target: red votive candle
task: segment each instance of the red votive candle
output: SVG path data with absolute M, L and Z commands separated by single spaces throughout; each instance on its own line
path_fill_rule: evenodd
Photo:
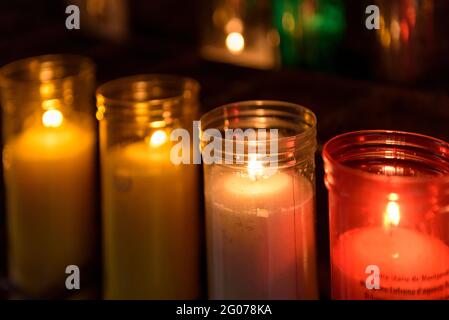
M 324 147 L 323 156 L 325 164 L 325 182 L 329 192 L 330 234 L 332 289 L 332 299 L 387 299 L 391 300 L 414 299 L 449 299 L 449 144 L 434 138 L 417 134 L 392 131 L 360 131 L 340 135 L 330 140 Z

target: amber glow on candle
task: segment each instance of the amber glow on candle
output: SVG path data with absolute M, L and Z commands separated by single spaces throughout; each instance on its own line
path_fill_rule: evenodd
M 167 139 L 167 134 L 162 130 L 157 130 L 151 135 L 150 142 L 150 146 L 154 148 L 160 147 L 161 146 L 166 143 Z
M 156 129 L 141 140 L 112 148 L 105 154 L 103 181 L 104 188 L 105 246 L 105 298 L 110 299 L 192 299 L 198 296 L 199 289 L 197 227 L 198 205 L 192 191 L 196 187 L 197 181 L 195 167 L 186 165 L 176 165 L 171 162 L 170 157 L 171 144 L 168 138 L 170 132 L 163 121 L 155 121 L 149 124 L 150 128 Z
M 57 110 L 46 110 L 39 120 L 33 123 L 19 135 L 6 144 L 4 154 L 5 179 L 9 187 L 7 194 L 10 251 L 9 268 L 12 281 L 30 295 L 41 295 L 54 288 L 64 288 L 65 269 L 68 265 L 75 264 L 82 268 L 88 264 L 92 256 L 95 233 L 93 229 L 95 216 L 93 211 L 94 195 L 94 135 L 85 120 L 79 122 L 65 121 L 61 111 Z
M 42 124 L 46 127 L 53 127 L 55 128 L 60 127 L 63 122 L 63 117 L 62 113 L 58 110 L 48 110 L 47 112 L 46 110 L 42 116 Z

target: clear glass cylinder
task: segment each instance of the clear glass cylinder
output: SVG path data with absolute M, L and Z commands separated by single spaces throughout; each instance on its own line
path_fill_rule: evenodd
M 362 131 L 343 134 L 332 139 L 324 147 L 323 155 L 325 163 L 325 181 L 329 192 L 332 292 L 332 299 L 447 299 L 449 295 L 449 215 L 447 214 L 449 206 L 449 144 L 437 139 L 417 134 L 393 131 Z
M 291 103 L 272 101 L 250 101 L 230 104 L 210 111 L 201 118 L 201 144 L 204 168 L 209 294 L 210 299 L 314 299 L 318 296 L 316 275 L 314 154 L 316 147 L 316 117 L 310 110 Z M 223 147 L 222 151 L 214 150 L 211 161 L 206 160 L 208 150 L 213 144 Z M 239 139 L 238 129 L 245 133 L 257 129 L 257 135 Z M 266 161 L 273 156 L 277 157 L 276 162 Z M 209 131 L 216 136 L 209 140 Z M 265 131 L 274 128 L 277 132 Z M 252 150 L 251 145 L 258 145 Z
M 97 90 L 97 117 L 100 123 L 100 144 L 102 173 L 104 252 L 104 293 L 106 299 L 189 299 L 198 298 L 200 291 L 199 266 L 199 220 L 197 167 L 192 164 L 175 164 L 171 161 L 170 152 L 175 142 L 169 138 L 174 129 L 183 128 L 192 131 L 192 122 L 198 111 L 199 84 L 194 80 L 180 77 L 157 75 L 141 75 L 114 80 L 103 85 Z
M 46 55 L 17 61 L 0 68 L 0 83 L 2 96 L 4 149 L 3 154 L 3 163 L 6 192 L 9 276 L 12 284 L 22 295 L 33 297 L 43 297 L 62 293 L 67 294 L 65 283 L 67 266 L 76 264 L 82 271 L 91 264 L 96 249 L 95 208 L 95 148 L 96 142 L 93 99 L 95 78 L 94 65 L 89 58 L 69 55 Z

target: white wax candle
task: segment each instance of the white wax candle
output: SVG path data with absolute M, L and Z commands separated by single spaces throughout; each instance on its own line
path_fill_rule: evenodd
M 105 289 L 105 296 L 109 299 L 190 299 L 197 298 L 199 294 L 199 250 L 198 223 L 199 215 L 197 199 L 197 175 L 194 166 L 172 164 L 170 160 L 170 144 L 165 142 L 164 131 L 156 131 L 150 140 L 138 142 L 113 148 L 105 155 L 103 172 L 104 204 Z
M 5 171 L 9 253 L 9 269 L 12 282 L 28 295 L 42 295 L 53 289 L 65 290 L 66 267 L 73 264 L 83 268 L 89 261 L 95 249 L 94 214 L 94 136 L 91 129 L 80 124 L 76 125 L 65 120 L 62 125 L 58 122 L 53 123 L 54 127 L 37 124 L 27 129 L 23 133 L 7 142 L 4 151 L 4 165 Z
M 209 279 L 209 290 L 211 299 L 317 299 L 314 227 L 314 196 L 312 184 L 304 178 L 292 172 L 278 172 L 268 177 L 255 178 L 250 175 L 222 166 L 205 167 L 206 212 Z

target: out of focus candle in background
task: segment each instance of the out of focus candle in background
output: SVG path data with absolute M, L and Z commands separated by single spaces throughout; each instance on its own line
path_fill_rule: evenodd
M 317 299 L 315 236 L 314 184 L 315 117 L 309 110 L 289 103 L 262 101 L 254 101 L 228 105 L 214 110 L 202 117 L 202 137 L 210 129 L 243 129 L 276 128 L 283 133 L 290 132 L 279 139 L 279 165 L 274 168 L 267 168 L 261 154 L 254 153 L 242 154 L 232 154 L 231 159 L 245 159 L 242 164 L 204 164 L 209 288 L 209 294 L 211 299 Z M 268 142 L 259 137 L 261 145 Z M 207 143 L 207 138 L 203 143 L 203 150 Z
M 326 167 L 326 183 L 329 189 L 331 254 L 332 270 L 332 298 L 337 299 L 447 299 L 449 295 L 449 248 L 445 234 L 449 227 L 449 222 L 446 217 L 441 227 L 435 227 L 435 220 L 441 220 L 447 210 L 449 199 L 445 191 L 449 185 L 449 160 L 447 156 L 448 144 L 433 138 L 409 133 L 381 131 L 369 131 L 344 134 L 333 139 L 324 147 L 324 156 Z M 373 265 L 379 272 L 379 288 L 372 288 L 373 282 L 369 279 Z
M 168 76 L 155 76 L 150 75 L 125 78 L 109 82 L 99 88 L 97 96 L 98 116 L 100 125 L 103 201 L 104 257 L 104 293 L 106 299 L 189 299 L 198 298 L 200 294 L 199 261 L 199 212 L 197 194 L 198 184 L 197 171 L 194 164 L 172 164 L 170 157 L 170 151 L 173 144 L 169 139 L 172 129 L 182 127 L 191 128 L 193 118 L 197 110 L 197 99 L 199 86 L 194 80 Z
M 267 69 L 275 67 L 279 64 L 278 53 L 279 37 L 272 25 L 272 21 L 270 1 L 265 0 L 255 1 L 210 0 L 201 2 L 201 19 L 202 23 L 201 28 L 201 53 L 203 57 L 210 60 L 224 62 L 263 69 Z
M 3 154 L 3 164 L 5 177 L 8 231 L 9 275 L 12 286 L 22 295 L 32 297 L 44 297 L 62 294 L 65 289 L 66 267 L 73 264 L 84 270 L 92 261 L 96 246 L 95 217 L 95 141 L 92 98 L 94 82 L 94 67 L 90 59 L 74 56 L 54 56 L 37 57 L 14 62 L 0 69 L 5 139 Z

